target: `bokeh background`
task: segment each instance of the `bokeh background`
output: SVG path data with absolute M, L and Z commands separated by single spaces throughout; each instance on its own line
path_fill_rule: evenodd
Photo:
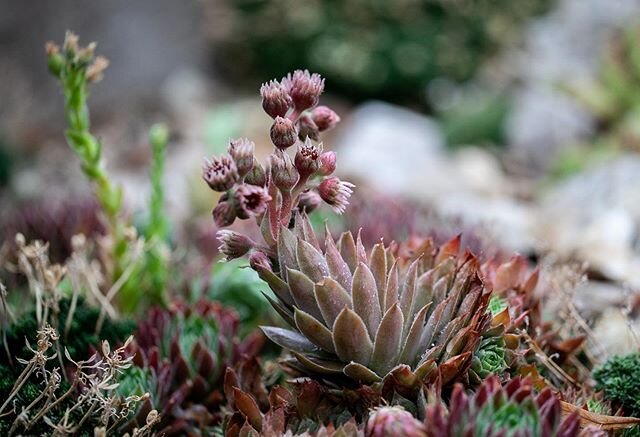
M 177 2 L 165 0 L 83 2 L 63 0 L 45 2 L 0 0 L 0 238 L 7 239 L 17 231 L 37 233 L 48 226 L 63 236 L 76 226 L 91 228 L 92 194 L 64 137 L 63 101 L 55 81 L 47 72 L 43 46 L 46 40 L 61 41 L 67 28 L 77 32 L 83 42 L 98 41 L 98 52 L 112 61 L 103 81 L 93 88 L 91 103 L 94 130 L 104 142 L 108 168 L 125 190 L 127 207 L 133 214 L 143 209 L 149 193 L 147 131 L 152 122 L 166 122 L 172 131 L 165 176 L 170 217 L 177 233 L 204 251 L 216 252 L 210 213 L 214 201 L 199 175 L 202 156 L 223 151 L 229 137 L 248 136 L 267 154 L 269 119 L 260 109 L 258 85 L 300 67 L 321 73 L 327 79 L 325 101 L 339 112 L 343 121 L 325 140 L 326 147 L 338 151 L 339 173 L 357 184 L 352 213 L 342 225 L 368 228 L 372 240 L 442 229 L 449 233 L 465 231 L 495 246 L 541 260 L 560 260 L 582 265 L 593 281 L 579 285 L 578 302 L 587 312 L 606 312 L 594 332 L 604 341 L 613 336 L 623 350 L 629 343 L 612 326 L 629 322 L 620 311 L 640 284 L 640 35 L 640 3 L 636 0 L 349 0 L 206 0 Z M 62 241 L 56 249 L 62 257 L 69 250 Z

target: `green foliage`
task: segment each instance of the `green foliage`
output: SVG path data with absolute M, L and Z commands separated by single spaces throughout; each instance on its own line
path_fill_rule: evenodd
M 506 299 L 496 295 L 492 295 L 489 304 L 489 310 L 494 317 L 503 311 L 507 308 L 507 303 Z
M 464 99 L 452 108 L 440 114 L 439 118 L 448 145 L 453 147 L 467 145 L 489 144 L 500 145 L 504 143 L 504 122 L 508 113 L 509 107 L 507 100 L 501 96 L 481 96 L 474 98 Z
M 100 330 L 96 333 L 96 327 L 100 314 L 100 310 L 87 304 L 83 299 L 79 297 L 68 332 L 64 334 L 64 329 L 72 300 L 65 298 L 59 302 L 60 312 L 56 320 L 62 334 L 61 338 L 72 359 L 81 360 L 88 358 L 90 354 L 90 349 L 98 346 L 102 340 L 107 340 L 111 345 L 122 343 L 135 329 L 135 323 L 131 321 L 113 321 L 106 317 Z M 31 340 L 38 329 L 35 309 L 22 315 L 13 325 L 9 326 L 6 333 L 7 347 L 15 363 L 15 357 L 24 357 L 32 354 L 25 345 L 25 339 Z M 0 351 L 0 363 L 4 364 L 8 363 L 4 346 Z
M 475 436 L 489 435 L 489 429 L 499 429 L 504 432 L 504 436 L 512 436 L 519 435 L 519 432 L 525 432 L 531 435 L 540 435 L 540 418 L 538 413 L 538 409 L 533 398 L 527 398 L 522 403 L 510 402 L 503 398 L 497 398 L 495 403 L 487 402 L 477 413 L 475 420 Z
M 525 0 L 517 2 L 506 0 L 457 3 L 443 0 L 427 1 L 406 0 L 391 2 L 368 0 L 353 2 L 322 0 L 309 2 L 238 0 L 210 1 L 209 6 L 213 20 L 224 15 L 227 23 L 211 32 L 216 55 L 221 58 L 220 65 L 236 78 L 252 74 L 262 81 L 280 77 L 297 68 L 307 68 L 323 75 L 332 89 L 356 98 L 410 99 L 415 102 L 421 88 L 434 78 L 446 77 L 460 82 L 471 78 L 479 67 L 502 47 L 518 39 L 521 24 L 529 17 L 545 10 L 552 0 Z
M 206 296 L 210 299 L 221 302 L 226 306 L 234 308 L 238 313 L 240 317 L 242 333 L 244 334 L 253 329 L 259 324 L 270 318 L 273 313 L 271 306 L 262 295 L 263 291 L 271 296 L 271 292 L 258 277 L 257 273 L 248 267 L 246 260 L 235 260 L 215 263 L 211 274 L 212 280 Z
M 636 352 L 625 356 L 615 356 L 610 358 L 601 366 L 594 370 L 593 376 L 597 384 L 595 389 L 604 391 L 605 399 L 623 407 L 626 414 L 636 417 L 640 417 L 640 353 Z

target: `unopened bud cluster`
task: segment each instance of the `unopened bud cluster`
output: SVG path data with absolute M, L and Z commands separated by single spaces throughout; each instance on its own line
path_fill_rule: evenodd
M 108 66 L 109 63 L 107 59 L 101 56 L 95 56 L 96 43 L 91 43 L 84 47 L 79 46 L 79 39 L 77 35 L 71 32 L 66 32 L 65 39 L 62 48 L 52 42 L 46 43 L 46 50 L 48 66 L 52 74 L 59 78 L 64 74 L 83 74 L 88 82 L 97 82 L 102 79 L 104 71 Z
M 336 213 L 344 213 L 354 185 L 332 176 L 336 168 L 336 153 L 331 151 L 324 151 L 323 143 L 319 142 L 321 133 L 334 127 L 341 118 L 328 106 L 318 106 L 320 96 L 324 89 L 324 79 L 305 70 L 297 70 L 278 81 L 273 80 L 261 86 L 262 108 L 273 120 L 269 133 L 274 149 L 267 161 L 267 165 L 262 166 L 254 156 L 255 148 L 254 143 L 246 139 L 230 140 L 226 154 L 206 159 L 203 165 L 203 178 L 212 190 L 223 193 L 213 212 L 213 218 L 218 227 L 230 226 L 236 219 L 247 219 L 255 216 L 265 241 L 265 245 L 259 245 L 246 237 L 227 231 L 219 231 L 220 251 L 230 260 L 248 254 L 252 266 L 269 269 L 271 264 L 269 258 L 275 251 L 275 246 L 281 226 L 289 227 L 294 213 L 309 213 L 323 203 L 328 204 Z

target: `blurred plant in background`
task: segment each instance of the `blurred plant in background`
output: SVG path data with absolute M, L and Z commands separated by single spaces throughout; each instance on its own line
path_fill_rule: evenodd
M 325 76 L 332 89 L 354 98 L 378 98 L 394 100 L 412 99 L 432 79 L 442 77 L 461 82 L 472 77 L 478 68 L 501 48 L 518 40 L 519 28 L 526 19 L 547 9 L 552 0 L 492 1 L 405 0 L 396 2 L 315 0 L 301 4 L 284 0 L 265 2 L 250 0 L 207 1 L 206 11 L 212 24 L 208 29 L 219 65 L 229 77 L 263 81 L 269 77 L 280 76 L 296 68 L 309 68 Z
M 605 49 L 601 59 L 599 73 L 595 79 L 561 84 L 562 88 L 577 100 L 583 107 L 589 111 L 596 122 L 596 133 L 588 144 L 579 144 L 564 152 L 557 161 L 555 173 L 561 176 L 578 172 L 591 164 L 612 158 L 621 152 L 640 152 L 640 28 L 637 24 L 620 30 L 613 35 Z

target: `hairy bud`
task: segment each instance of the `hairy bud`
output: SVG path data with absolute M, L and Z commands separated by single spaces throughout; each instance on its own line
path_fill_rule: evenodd
M 284 118 L 277 116 L 271 128 L 270 133 L 271 139 L 273 143 L 279 150 L 284 150 L 296 143 L 296 129 L 292 121 L 286 118 Z
M 316 209 L 322 202 L 322 198 L 320 196 L 316 191 L 312 190 L 308 190 L 300 194 L 298 201 L 298 208 L 300 212 L 310 213 Z
M 203 178 L 213 191 L 224 192 L 230 189 L 235 183 L 239 177 L 235 162 L 229 155 L 223 155 L 219 158 L 213 157 L 212 160 L 205 159 L 202 169 Z
M 244 184 L 235 189 L 234 196 L 237 216 L 241 219 L 246 219 L 263 213 L 272 199 L 264 188 L 252 185 Z
M 285 77 L 281 81 L 290 96 L 297 111 L 301 112 L 307 109 L 314 107 L 318 104 L 319 98 L 324 89 L 324 81 L 319 74 L 312 74 L 307 70 L 297 70 Z
M 225 200 L 221 200 L 218 204 L 213 210 L 212 213 L 214 221 L 218 227 L 223 227 L 231 225 L 234 221 L 236 217 L 236 213 L 235 208 L 231 203 Z
M 330 205 L 337 214 L 343 214 L 349 204 L 348 200 L 353 191 L 352 188 L 356 186 L 351 183 L 343 181 L 336 177 L 332 177 L 326 179 L 321 182 L 318 188 L 319 195 L 326 203 Z
M 262 98 L 262 106 L 266 113 L 273 118 L 280 117 L 285 117 L 287 113 L 292 105 L 292 100 L 285 87 L 275 80 L 269 82 L 262 85 L 260 91 Z
M 295 166 L 301 176 L 308 176 L 317 172 L 320 166 L 319 158 L 321 157 L 323 147 L 321 142 L 318 146 L 313 145 L 308 137 L 304 144 L 299 144 L 297 152 L 295 156 Z
M 224 255 L 226 260 L 229 261 L 243 256 L 247 253 L 255 246 L 255 242 L 247 236 L 230 230 L 221 230 L 217 232 L 216 238 L 220 243 L 218 250 Z
M 319 166 L 318 173 L 322 176 L 329 176 L 335 171 L 336 167 L 336 153 L 332 151 L 328 151 L 321 154 L 319 158 Z
M 263 187 L 267 184 L 267 180 L 266 173 L 262 165 L 258 162 L 255 156 L 253 164 L 251 171 L 246 174 L 245 179 L 245 183 L 258 186 Z
M 230 140 L 228 148 L 228 152 L 235 162 L 239 176 L 242 178 L 251 171 L 254 165 L 255 157 L 254 159 L 255 148 L 255 144 L 251 141 L 245 138 L 239 138 L 241 139 Z
M 282 191 L 290 191 L 295 186 L 299 179 L 299 174 L 291 159 L 287 153 L 279 151 L 271 155 L 271 178 L 276 187 Z
M 249 263 L 252 269 L 258 272 L 264 271 L 264 270 L 268 271 L 272 271 L 271 264 L 268 257 L 264 252 L 260 251 L 253 251 L 249 257 Z
M 340 122 L 340 117 L 331 109 L 326 106 L 319 106 L 313 110 L 311 117 L 319 130 L 321 132 L 332 128 Z
M 310 138 L 316 141 L 319 139 L 319 132 L 320 132 L 318 128 L 310 116 L 304 113 L 298 120 L 298 135 L 299 139 L 303 141 Z

